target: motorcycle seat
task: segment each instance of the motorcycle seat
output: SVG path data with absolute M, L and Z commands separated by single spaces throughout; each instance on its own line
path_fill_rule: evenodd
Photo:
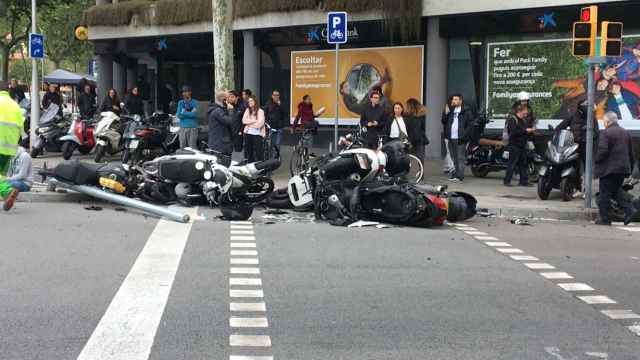
M 502 147 L 504 146 L 502 140 L 498 140 L 483 138 L 482 137 L 479 141 L 479 145 L 489 146 Z

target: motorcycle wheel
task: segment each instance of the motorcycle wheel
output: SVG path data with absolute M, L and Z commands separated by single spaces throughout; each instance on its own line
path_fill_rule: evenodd
M 538 167 L 535 163 L 530 161 L 528 164 L 529 178 L 529 182 L 534 183 L 539 181 L 539 171 Z
M 490 170 L 488 166 L 472 166 L 471 169 L 473 176 L 479 178 L 484 178 L 489 174 Z
M 566 177 L 561 182 L 560 187 L 562 198 L 563 201 L 567 202 L 573 200 L 573 196 L 574 188 L 571 182 L 570 178 Z
M 75 143 L 68 141 L 63 143 L 62 148 L 62 152 L 64 160 L 68 160 L 72 157 L 73 153 L 75 150 Z
M 549 177 L 544 176 L 546 177 L 540 177 L 539 179 L 537 188 L 538 196 L 541 200 L 547 200 L 549 197 L 551 190 L 550 181 Z
M 290 200 L 288 193 L 287 188 L 276 189 L 268 198 L 267 201 L 267 206 L 271 208 L 278 209 L 292 209 L 293 205 Z
M 96 163 L 100 163 L 103 159 L 106 152 L 106 151 L 105 147 L 101 145 L 97 145 L 96 148 L 95 154 L 95 158 L 94 159 Z
M 247 196 L 248 200 L 254 203 L 259 203 L 269 198 L 269 196 L 273 193 L 274 187 L 274 182 L 270 178 L 264 177 L 259 177 L 255 182 L 255 183 L 248 191 Z
M 30 155 L 32 159 L 34 159 L 38 157 L 42 152 L 43 149 L 39 148 L 33 148 L 31 151 Z

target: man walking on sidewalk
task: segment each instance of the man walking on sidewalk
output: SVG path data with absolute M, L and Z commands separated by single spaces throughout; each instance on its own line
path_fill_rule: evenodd
M 456 94 L 451 97 L 442 115 L 442 123 L 444 127 L 444 134 L 448 144 L 448 149 L 455 168 L 450 174 L 450 181 L 463 181 L 465 168 L 466 156 L 466 144 L 469 130 L 472 126 L 474 121 L 472 111 L 463 105 L 463 98 L 461 94 Z
M 0 177 L 5 176 L 9 169 L 12 160 L 17 154 L 20 137 L 24 124 L 24 119 L 22 111 L 18 104 L 9 96 L 9 85 L 5 82 L 0 82 Z M 4 201 L 3 210 L 9 210 L 13 205 L 13 203 L 18 196 L 19 190 L 11 186 L 4 182 L 0 182 L 0 196 Z
M 625 178 L 631 174 L 634 162 L 631 136 L 627 131 L 618 125 L 618 117 L 616 113 L 612 112 L 607 112 L 604 117 L 606 129 L 600 133 L 599 139 L 594 173 L 595 177 L 600 179 L 599 189 L 600 193 L 599 204 L 599 220 L 595 223 L 601 225 L 611 225 L 609 214 L 611 206 L 611 199 L 615 198 L 623 209 L 625 213 L 624 224 L 627 225 L 631 222 L 635 211 L 632 205 L 628 203 L 622 194 L 622 187 Z

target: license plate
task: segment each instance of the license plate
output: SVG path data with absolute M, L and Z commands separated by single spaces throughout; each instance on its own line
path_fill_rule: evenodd
M 132 140 L 129 144 L 129 148 L 134 149 L 136 149 L 137 148 L 139 144 L 139 140 Z

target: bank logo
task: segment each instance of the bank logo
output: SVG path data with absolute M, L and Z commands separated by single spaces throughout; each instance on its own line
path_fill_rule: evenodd
M 541 29 L 556 28 L 557 24 L 555 20 L 555 13 L 551 12 L 552 13 L 546 13 L 539 17 L 538 16 L 540 30 Z
M 308 44 L 313 43 L 321 42 L 322 41 L 326 41 L 328 37 L 328 30 L 326 26 L 322 27 L 323 26 L 311 27 L 305 34 L 304 37 L 304 42 Z M 359 39 L 359 33 L 357 28 L 355 26 L 347 31 L 347 37 L 351 40 L 355 40 Z M 339 34 L 333 34 L 333 36 L 337 36 Z
M 313 28 L 306 34 L 305 41 L 308 43 L 316 42 L 321 40 L 321 28 L 319 27 L 315 27 L 317 28 Z

